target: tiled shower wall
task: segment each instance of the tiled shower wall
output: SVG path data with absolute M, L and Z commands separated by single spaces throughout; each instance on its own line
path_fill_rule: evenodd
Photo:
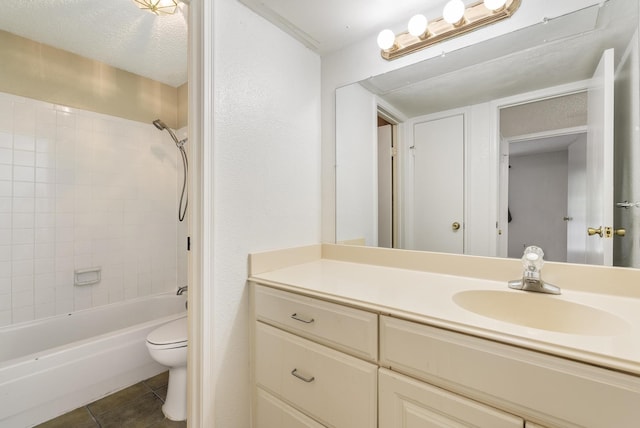
M 182 178 L 182 165 L 175 145 L 167 133 L 159 131 L 151 125 L 0 93 L 0 326 L 61 314 L 148 295 L 176 290 L 177 285 L 186 285 L 186 226 L 177 223 L 177 207 Z M 74 286 L 74 270 L 101 267 L 101 281 L 95 285 Z

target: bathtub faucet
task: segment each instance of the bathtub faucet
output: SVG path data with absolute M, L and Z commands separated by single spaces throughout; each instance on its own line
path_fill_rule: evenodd
M 181 286 L 183 287 L 178 287 L 178 289 L 176 295 L 181 295 L 187 291 L 188 290 L 188 286 Z

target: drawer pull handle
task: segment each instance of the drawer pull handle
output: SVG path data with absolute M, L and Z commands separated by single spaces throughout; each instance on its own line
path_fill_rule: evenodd
M 315 377 L 305 377 L 297 373 L 297 368 L 294 368 L 291 372 L 292 375 L 297 378 L 307 383 L 310 383 L 314 381 L 315 379 Z
M 314 320 L 313 318 L 309 319 L 305 319 L 300 317 L 297 313 L 295 313 L 291 315 L 291 318 L 298 321 L 308 324 L 310 324 L 314 322 Z

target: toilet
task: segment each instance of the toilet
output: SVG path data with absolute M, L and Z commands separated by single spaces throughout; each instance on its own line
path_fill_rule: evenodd
M 168 419 L 175 421 L 186 420 L 187 414 L 187 317 L 186 316 L 160 326 L 147 335 L 146 345 L 152 358 L 157 362 L 169 368 L 168 390 L 165 402 L 161 409 Z

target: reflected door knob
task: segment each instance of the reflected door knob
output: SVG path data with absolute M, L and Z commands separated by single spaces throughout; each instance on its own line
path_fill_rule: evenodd
M 461 226 L 459 222 L 455 222 L 453 223 L 452 224 L 452 230 L 456 231 L 460 229 Z
M 621 229 L 616 229 L 614 232 L 615 235 L 620 237 L 624 237 L 626 234 L 626 230 L 623 228 L 619 228 Z
M 594 228 L 588 228 L 588 236 L 598 235 L 601 237 L 603 237 L 603 230 L 601 225 L 600 227 L 596 229 Z

